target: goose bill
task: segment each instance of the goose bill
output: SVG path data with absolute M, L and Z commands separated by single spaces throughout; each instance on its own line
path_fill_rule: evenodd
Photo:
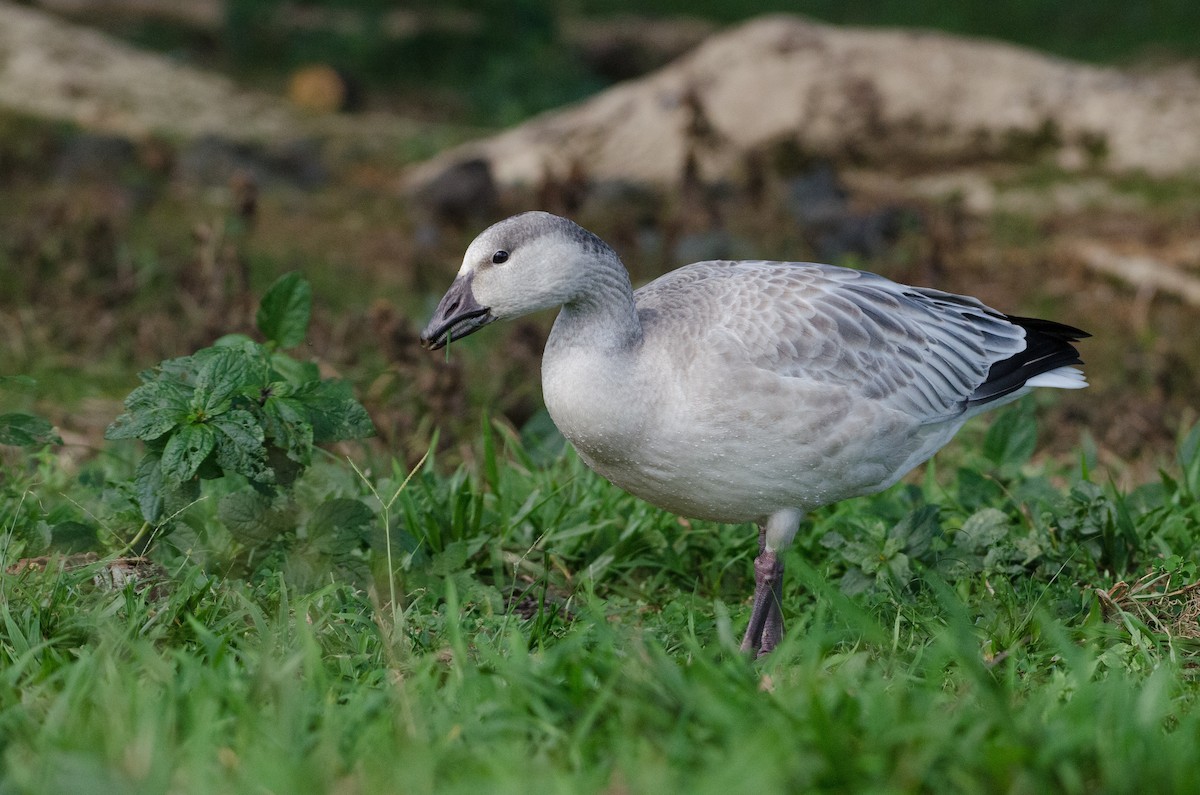
M 453 340 L 461 339 L 495 320 L 489 308 L 480 305 L 474 296 L 471 287 L 471 278 L 456 279 L 442 299 L 429 323 L 420 336 L 423 345 L 430 350 L 440 349 Z

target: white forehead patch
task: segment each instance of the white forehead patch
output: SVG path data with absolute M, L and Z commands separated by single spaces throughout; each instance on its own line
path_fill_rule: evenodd
M 459 277 L 462 277 L 472 273 L 483 256 L 482 252 L 485 247 L 482 241 L 487 232 L 486 231 L 476 238 L 468 247 L 464 255 L 463 262 L 458 273 Z

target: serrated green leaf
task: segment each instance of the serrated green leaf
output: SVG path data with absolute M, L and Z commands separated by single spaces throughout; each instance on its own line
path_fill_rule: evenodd
M 251 490 L 244 490 L 224 495 L 218 505 L 218 517 L 235 539 L 248 546 L 259 546 L 275 539 L 286 530 L 290 523 L 285 513 L 274 508 L 270 497 Z
M 1019 557 L 1019 561 L 1022 566 L 1027 565 L 1043 555 L 1044 549 L 1038 538 L 1034 536 L 1020 536 L 1012 540 L 1013 546 Z
M 365 408 L 355 399 L 351 397 L 344 402 L 340 415 L 340 422 L 331 431 L 329 435 L 320 438 L 320 442 L 328 442 L 366 438 L 373 436 L 377 433 L 373 423 Z
M 201 464 L 214 449 L 216 438 L 213 429 L 205 424 L 183 424 L 169 439 L 163 451 L 161 467 L 164 479 L 172 486 L 189 480 L 195 475 Z
M 839 549 L 847 545 L 846 539 L 842 534 L 836 531 L 829 531 L 823 535 L 819 542 L 822 547 L 829 549 Z
M 61 438 L 56 434 L 52 425 L 46 420 L 31 414 L 19 413 L 7 413 L 0 416 L 0 444 L 19 446 L 30 446 L 48 444 L 62 444 Z
M 242 383 L 242 391 L 248 393 L 267 384 L 271 379 L 270 354 L 263 345 L 243 335 L 228 335 L 215 342 L 213 346 L 201 350 L 194 354 L 192 368 L 197 373 L 207 364 L 210 358 L 234 357 L 237 362 L 237 366 L 245 368 L 239 379 Z
M 242 391 L 253 388 L 250 378 L 251 366 L 247 353 L 242 349 L 230 347 L 207 349 L 214 352 L 205 357 L 197 375 L 192 405 L 207 417 L 219 415 L 229 410 L 233 396 Z
M 268 398 L 274 397 L 281 398 L 287 398 L 295 395 L 299 387 L 287 381 L 273 380 L 266 387 L 263 394 Z
M 1011 526 L 1011 521 L 1007 514 L 997 508 L 985 508 L 968 517 L 954 537 L 954 545 L 958 548 L 968 551 L 981 553 L 1004 540 L 1008 536 Z
M 270 357 L 270 366 L 277 376 L 277 380 L 282 380 L 294 387 L 298 387 L 312 381 L 318 381 L 320 377 L 319 369 L 315 363 L 308 361 L 301 361 L 281 352 L 275 352 Z
M 845 594 L 851 596 L 865 592 L 875 585 L 876 578 L 868 575 L 858 568 L 853 568 L 846 571 L 839 582 L 839 589 Z
M 897 583 L 905 583 L 912 579 L 912 573 L 909 556 L 903 553 L 898 553 L 887 560 L 887 570 Z
M 290 458 L 284 450 L 271 444 L 267 449 L 267 465 L 272 472 L 273 483 L 262 486 L 273 485 L 284 487 L 290 487 L 303 472 L 307 466 Z
M 213 419 L 211 425 L 215 433 L 216 464 L 225 472 L 235 472 L 261 483 L 272 483 L 275 477 L 267 464 L 267 451 L 264 445 L 264 430 L 252 413 L 242 409 L 233 409 Z
M 307 417 L 304 405 L 293 398 L 283 397 L 270 397 L 262 407 L 265 427 L 267 437 L 273 441 L 274 445 L 285 451 L 288 458 L 304 466 L 310 463 L 313 444 L 313 428 Z
M 314 512 L 307 525 L 307 532 L 310 542 L 327 553 L 340 557 L 363 548 L 371 535 L 371 527 L 375 519 L 374 513 L 361 501 L 349 498 L 335 498 L 321 504 Z
M 161 379 L 150 381 L 134 389 L 123 401 L 127 411 L 106 428 L 105 438 L 114 440 L 135 438 L 147 441 L 157 439 L 185 421 L 188 414 L 192 391 L 191 387 L 173 380 Z
M 323 503 L 315 510 L 308 524 L 310 536 L 332 530 L 347 530 L 360 531 L 375 521 L 375 515 L 368 506 L 359 500 L 350 498 L 334 498 Z
M 147 383 L 164 380 L 172 381 L 179 384 L 189 384 L 202 363 L 204 354 L 210 349 L 202 349 L 194 354 L 165 360 L 161 362 L 154 368 L 140 373 L 139 378 Z
M 229 347 L 246 348 L 258 347 L 258 343 L 246 334 L 238 333 L 231 333 L 222 336 L 213 341 L 212 347 L 217 348 Z
M 136 439 L 150 441 L 161 437 L 186 419 L 186 413 L 180 414 L 164 407 L 137 413 L 128 412 L 120 415 L 106 428 L 104 436 L 107 440 Z
M 337 380 L 326 380 L 307 384 L 298 391 L 293 399 L 304 408 L 313 427 L 313 438 L 316 443 L 330 442 L 370 437 L 376 433 L 369 415 L 354 397 L 352 388 L 348 382 Z
M 939 518 L 939 507 L 935 505 L 925 505 L 907 515 L 889 530 L 888 538 L 898 543 L 898 549 L 903 549 L 911 556 L 920 557 L 928 551 L 934 538 L 942 533 Z
M 144 456 L 137 466 L 134 479 L 135 491 L 143 519 L 152 524 L 156 524 L 162 515 L 166 488 L 161 469 L 161 456 L 152 453 Z
M 279 278 L 268 290 L 261 302 L 256 318 L 258 328 L 267 339 L 286 349 L 297 346 L 304 341 L 310 320 L 312 299 L 311 286 L 298 273 L 292 272 Z

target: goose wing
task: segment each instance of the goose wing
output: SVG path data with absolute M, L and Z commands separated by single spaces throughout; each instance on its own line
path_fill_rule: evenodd
M 867 272 L 820 264 L 750 261 L 697 263 L 668 274 L 636 291 L 638 307 L 645 326 L 683 324 L 676 332 L 696 341 L 687 348 L 716 354 L 730 367 L 749 366 L 773 373 L 782 379 L 799 379 L 839 388 L 856 397 L 884 403 L 931 424 L 958 416 L 972 407 L 996 401 L 1028 385 L 1083 386 L 1085 381 L 1070 365 L 1082 363 L 1072 343 L 1088 334 L 1058 323 L 1004 315 L 969 297 L 903 285 Z

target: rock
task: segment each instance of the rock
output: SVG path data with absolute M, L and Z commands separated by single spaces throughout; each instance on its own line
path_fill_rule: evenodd
M 90 131 L 121 136 L 140 143 L 155 135 L 174 141 L 213 135 L 224 140 L 258 142 L 319 138 L 342 141 L 353 151 L 393 152 L 402 143 L 424 134 L 427 126 L 389 113 L 317 114 L 302 112 L 284 98 L 242 88 L 226 77 L 178 62 L 166 55 L 140 50 L 104 33 L 67 22 L 57 16 L 5 0 L 0 0 L 0 108 L 39 118 L 67 121 Z M 191 3 L 173 3 L 184 17 L 196 10 Z
M 480 158 L 473 158 L 451 164 L 429 181 L 418 194 L 418 204 L 425 207 L 437 222 L 459 225 L 495 216 L 497 201 L 497 191 L 489 162 Z
M 585 163 L 591 180 L 637 180 L 675 187 L 689 169 L 707 181 L 734 178 L 750 153 L 779 141 L 792 141 L 806 154 L 841 162 L 913 170 L 994 161 L 1048 160 L 1062 167 L 1083 165 L 1109 172 L 1144 171 L 1156 176 L 1196 174 L 1200 165 L 1200 76 L 1181 71 L 1142 74 L 1072 62 L 1007 44 L 925 31 L 833 27 L 792 16 L 767 16 L 720 33 L 670 65 L 646 77 L 620 84 L 582 103 L 537 117 L 499 135 L 458 147 L 410 171 L 405 183 L 410 190 L 426 183 L 452 162 L 479 157 L 489 162 L 499 185 L 536 185 L 548 174 L 566 175 L 574 163 Z
M 138 50 L 101 33 L 67 23 L 44 13 L 0 0 L 0 90 L 0 104 L 36 116 L 69 120 L 84 127 L 136 138 L 158 131 L 187 135 L 220 134 L 245 138 L 277 136 L 295 128 L 296 116 L 282 99 L 238 89 L 229 79 L 176 64 L 166 57 Z

